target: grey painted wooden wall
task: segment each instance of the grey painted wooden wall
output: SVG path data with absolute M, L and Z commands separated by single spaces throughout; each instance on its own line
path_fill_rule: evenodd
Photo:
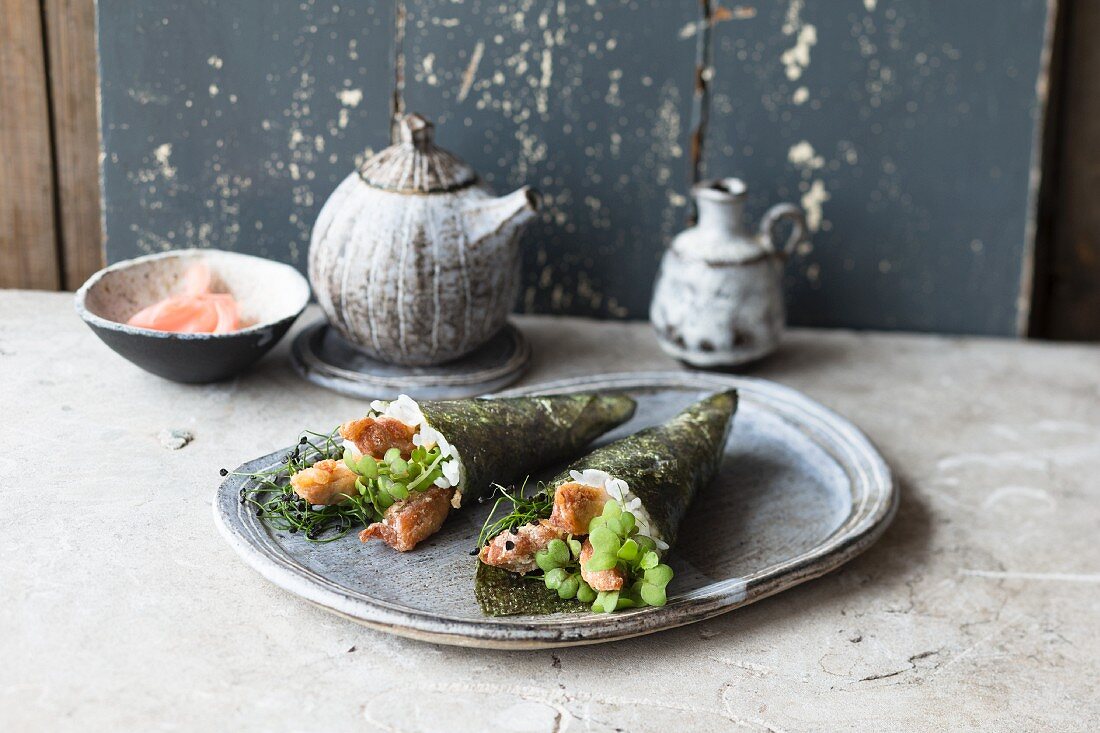
M 1046 0 L 938 2 L 931 0 L 759 0 L 725 8 L 716 2 L 600 0 L 412 0 L 240 3 L 98 0 L 105 223 L 109 260 L 181 246 L 219 247 L 263 254 L 304 266 L 311 224 L 328 193 L 365 156 L 387 144 L 393 113 L 415 110 L 437 119 L 439 143 L 465 157 L 501 192 L 529 182 L 543 192 L 547 210 L 526 235 L 526 286 L 520 309 L 644 319 L 659 255 L 690 214 L 689 189 L 694 170 L 706 176 L 739 175 L 749 181 L 754 218 L 770 203 L 789 199 L 805 206 L 815 234 L 787 268 L 791 321 L 800 324 L 1011 334 L 1028 299 L 1030 183 L 1032 160 L 1042 103 Z

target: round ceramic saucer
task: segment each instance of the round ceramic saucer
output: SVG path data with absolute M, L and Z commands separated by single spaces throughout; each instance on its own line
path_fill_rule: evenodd
M 471 397 L 496 391 L 516 381 L 528 365 L 531 353 L 530 345 L 522 333 L 509 322 L 489 342 L 465 357 L 442 365 L 415 367 L 387 364 L 371 358 L 353 346 L 325 321 L 321 320 L 307 327 L 296 337 L 291 350 L 292 362 L 299 373 L 309 381 L 348 396 L 371 399 L 389 397 L 402 392 L 416 399 L 442 399 Z

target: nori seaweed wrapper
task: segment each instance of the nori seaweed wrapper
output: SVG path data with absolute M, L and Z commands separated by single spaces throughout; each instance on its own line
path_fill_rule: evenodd
M 456 448 L 465 468 L 466 480 L 460 503 L 467 503 L 492 493 L 492 484 L 510 485 L 525 478 L 532 472 L 575 456 L 592 440 L 631 418 L 636 406 L 634 400 L 625 395 L 572 395 L 418 402 L 428 424 L 439 432 Z
M 697 491 L 711 482 L 719 469 L 738 400 L 736 390 L 728 390 L 695 403 L 664 424 L 651 427 L 597 449 L 577 460 L 548 485 L 554 488 L 572 480 L 569 470 L 599 469 L 625 481 L 634 495 L 640 498 L 651 519 L 653 527 L 670 546 L 675 544 L 681 520 Z M 563 601 L 538 578 L 522 576 L 479 562 L 475 580 L 475 595 L 484 614 L 494 616 L 563 612 L 587 610 L 588 606 L 575 600 Z
M 547 589 L 541 576 L 535 577 L 519 575 L 498 567 L 479 562 L 475 582 L 475 596 L 483 612 L 490 616 L 523 615 L 536 615 L 560 612 L 582 612 L 590 610 L 590 606 L 575 599 L 561 599 L 555 591 Z
M 715 394 L 691 405 L 666 423 L 645 429 L 595 450 L 576 461 L 549 483 L 554 488 L 572 480 L 568 472 L 598 469 L 626 482 L 631 492 L 640 499 L 651 518 L 653 528 L 669 546 L 674 546 L 680 523 L 697 491 L 711 482 L 717 474 L 738 402 L 737 391 L 731 390 Z

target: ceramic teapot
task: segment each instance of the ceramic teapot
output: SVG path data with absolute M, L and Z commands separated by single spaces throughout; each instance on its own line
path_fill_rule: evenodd
M 498 199 L 479 183 L 475 171 L 453 154 L 433 145 L 433 125 L 420 115 L 408 115 L 401 124 L 401 141 L 372 156 L 339 185 L 324 205 L 313 228 L 309 256 L 309 276 L 313 291 L 330 324 L 359 349 L 376 360 L 403 365 L 432 365 L 460 358 L 486 342 L 503 326 L 515 303 L 520 283 L 519 233 L 538 208 L 537 194 L 527 186 Z
M 662 348 L 674 357 L 698 367 L 734 366 L 763 357 L 777 347 L 784 331 L 786 315 L 782 289 L 782 276 L 786 258 L 807 233 L 803 211 L 791 204 L 777 204 L 766 213 L 755 236 L 747 230 L 744 220 L 745 184 L 737 178 L 728 178 L 699 183 L 692 190 L 698 209 L 698 223 L 676 236 L 661 262 L 649 315 Z M 784 244 L 775 242 L 775 230 L 779 221 L 790 220 L 793 228 Z

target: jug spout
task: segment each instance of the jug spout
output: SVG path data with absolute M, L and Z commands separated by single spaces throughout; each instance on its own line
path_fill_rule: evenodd
M 692 191 L 696 201 L 699 227 L 712 228 L 728 232 L 744 233 L 744 204 L 747 194 L 747 186 L 738 178 L 726 178 L 707 181 L 695 185 Z
M 509 237 L 520 230 L 537 212 L 539 204 L 538 193 L 527 185 L 512 193 L 498 198 L 475 200 L 462 213 L 469 242 L 477 242 L 500 233 Z

